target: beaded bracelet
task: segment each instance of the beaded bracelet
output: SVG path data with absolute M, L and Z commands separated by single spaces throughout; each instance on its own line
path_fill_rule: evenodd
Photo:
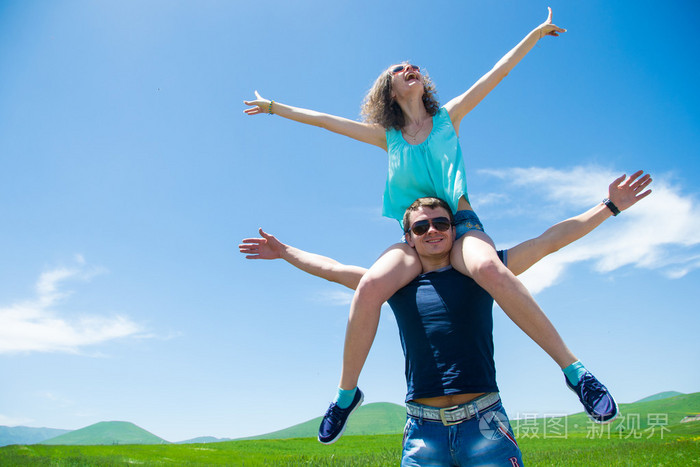
M 610 210 L 612 212 L 613 216 L 617 216 L 621 212 L 617 207 L 610 199 L 606 198 L 602 201 Z
M 268 107 L 268 113 L 269 115 L 273 115 L 272 108 L 272 106 L 274 102 L 275 101 L 271 100 Z

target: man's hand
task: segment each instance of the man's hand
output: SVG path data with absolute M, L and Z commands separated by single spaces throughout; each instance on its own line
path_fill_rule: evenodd
M 250 238 L 242 240 L 243 244 L 239 244 L 239 249 L 240 253 L 247 254 L 246 259 L 281 259 L 284 251 L 284 245 L 280 242 L 272 235 L 265 233 L 260 227 L 259 232 L 262 238 Z
M 653 180 L 648 173 L 643 175 L 643 170 L 639 170 L 628 178 L 624 174 L 609 185 L 608 197 L 620 211 L 624 211 L 651 193 L 651 189 L 642 192 Z

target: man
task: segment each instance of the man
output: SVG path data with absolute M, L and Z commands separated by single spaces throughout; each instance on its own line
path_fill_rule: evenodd
M 407 413 L 402 465 L 522 465 L 521 455 L 498 395 L 493 358 L 492 325 L 492 298 L 471 279 L 450 267 L 450 253 L 454 239 L 452 214 L 447 204 L 436 198 L 421 198 L 408 208 L 404 220 L 407 243 L 416 250 L 424 272 L 388 300 L 396 317 L 406 361 Z M 640 171 L 626 179 L 623 175 L 609 186 L 609 198 L 585 213 L 555 225 L 539 237 L 524 242 L 499 255 L 514 274 L 520 274 L 540 259 L 588 233 L 610 216 L 628 208 L 649 194 L 650 190 L 643 191 L 652 180 Z M 251 259 L 267 259 L 282 258 L 306 272 L 355 288 L 364 273 L 364 268 L 343 265 L 329 258 L 305 252 L 286 245 L 260 230 L 263 239 L 245 239 L 239 249 Z M 601 404 L 609 408 L 607 418 L 598 422 L 611 421 L 618 414 L 615 402 L 602 384 L 583 392 L 580 386 L 572 386 L 590 415 Z M 341 435 L 348 417 L 361 403 L 361 393 L 349 409 L 332 412 Z

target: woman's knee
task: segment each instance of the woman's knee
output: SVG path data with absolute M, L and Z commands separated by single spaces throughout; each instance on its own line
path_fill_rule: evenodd
M 399 289 L 407 284 L 420 273 L 421 269 L 420 263 L 413 249 L 408 246 L 409 252 L 397 244 L 388 250 L 370 269 L 362 278 L 356 290 L 356 300 L 385 302 Z
M 478 282 L 495 283 L 504 280 L 506 274 L 507 276 L 507 269 L 497 256 L 482 256 L 474 258 L 472 260 L 469 268 L 472 274 L 472 278 Z
M 368 275 L 370 274 L 365 274 L 360 281 L 356 290 L 355 294 L 357 299 L 366 300 L 376 296 L 382 291 L 383 277 L 373 276 Z

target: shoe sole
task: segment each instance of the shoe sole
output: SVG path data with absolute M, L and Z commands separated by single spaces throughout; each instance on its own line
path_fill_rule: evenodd
M 590 415 L 584 408 L 584 412 L 590 420 L 599 425 L 605 425 L 613 422 L 620 414 L 618 405 L 615 399 L 613 397 L 613 401 L 615 406 L 615 415 L 611 418 L 607 420 L 603 421 L 597 419 Z M 567 384 L 567 387 L 578 397 L 578 395 L 574 389 Z
M 328 441 L 323 441 L 319 438 L 317 438 L 320 443 L 325 445 L 329 445 L 334 443 L 340 439 L 344 433 L 345 429 L 347 428 L 347 424 L 349 419 L 356 410 L 360 407 L 364 400 L 364 394 L 361 394 L 359 402 L 356 405 L 348 415 L 347 419 L 341 430 L 338 435 L 334 438 Z
M 613 401 L 615 405 L 615 415 L 611 418 L 607 420 L 603 421 L 600 421 L 594 420 L 594 422 L 600 425 L 606 425 L 611 423 L 617 419 L 620 414 L 619 409 L 617 402 L 613 399 Z M 590 415 L 589 418 L 591 418 Z

